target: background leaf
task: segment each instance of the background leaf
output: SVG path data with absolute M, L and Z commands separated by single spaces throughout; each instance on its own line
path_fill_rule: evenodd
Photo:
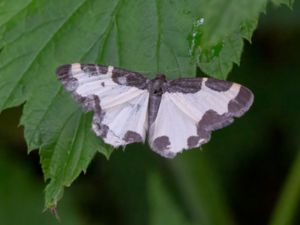
M 1 144 L 0 159 L 1 157 L 0 170 L 0 196 L 1 200 L 0 205 L 0 217 L 2 222 L 8 225 L 13 225 L 17 224 L 22 225 L 37 225 L 41 224 L 50 225 L 58 224 L 57 220 L 53 215 L 48 212 L 42 212 L 43 201 L 42 200 L 43 187 L 42 180 L 36 179 L 35 172 L 31 166 L 29 161 L 25 163 L 18 159 L 12 157 L 6 149 L 5 150 Z M 59 214 L 62 224 L 68 225 L 69 224 L 76 225 L 83 224 L 83 220 L 76 213 L 76 207 L 74 207 L 74 202 L 67 194 L 59 210 Z
M 164 187 L 160 178 L 157 174 L 153 174 L 149 176 L 148 186 L 149 188 L 149 198 L 151 203 L 150 208 L 150 212 L 151 216 L 149 224 L 152 225 L 187 225 L 191 224 L 184 217 L 182 212 L 179 207 L 176 207 L 176 203 L 172 202 L 173 199 L 170 197 L 168 191 Z M 160 213 L 164 210 L 164 214 Z
M 283 188 L 282 193 L 274 210 L 274 212 L 271 219 L 270 225 L 291 224 L 293 223 L 293 217 L 294 219 L 297 212 L 300 196 L 300 181 L 299 177 L 300 165 L 300 151 L 299 149 L 295 159 L 293 163 L 293 167 L 292 167 L 284 187 Z

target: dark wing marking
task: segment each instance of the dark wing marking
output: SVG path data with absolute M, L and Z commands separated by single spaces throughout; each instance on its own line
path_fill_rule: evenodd
M 179 78 L 179 79 L 168 81 L 164 84 L 163 89 L 164 92 L 169 92 L 174 93 L 172 92 L 189 93 L 195 93 L 201 90 L 202 84 L 202 79 L 204 78 Z
M 107 69 L 112 68 L 111 74 L 112 80 L 116 83 L 120 85 L 133 86 L 141 89 L 145 89 L 147 88 L 147 84 L 149 80 L 143 75 L 139 73 L 119 68 L 110 66 L 99 65 L 95 64 L 78 64 L 83 72 L 90 77 L 94 76 L 105 75 L 109 72 Z M 60 79 L 65 85 L 65 83 L 69 83 L 70 85 L 70 79 L 73 79 L 74 83 L 75 81 L 71 75 L 70 73 L 72 65 L 76 65 L 74 64 L 67 64 L 61 66 L 57 68 L 56 73 L 58 77 L 59 81 Z M 106 83 L 100 83 L 103 87 Z M 74 87 L 74 84 L 72 84 L 72 87 Z
M 133 86 L 138 88 L 141 89 L 146 89 L 147 87 L 148 79 L 141 74 L 136 72 L 131 71 L 119 68 L 114 68 L 112 72 L 112 78 L 114 81 L 115 82 L 121 85 Z
M 206 79 L 205 86 L 215 91 L 219 91 L 220 92 L 229 90 L 233 83 L 228 81 L 215 79 L 213 78 L 208 78 L 200 77 L 198 78 L 180 78 L 175 80 L 167 81 L 167 82 L 164 86 L 164 91 L 166 92 L 170 92 L 191 93 L 195 93 L 201 90 L 202 86 L 203 79 Z

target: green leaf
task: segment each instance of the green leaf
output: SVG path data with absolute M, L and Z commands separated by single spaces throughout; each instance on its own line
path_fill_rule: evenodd
M 235 0 L 227 1 L 215 0 L 207 1 L 205 11 L 203 11 L 202 17 L 204 20 L 202 25 L 203 29 L 202 46 L 210 46 L 208 45 L 219 43 L 222 39 L 231 34 L 239 29 L 242 23 L 249 20 L 253 20 L 254 18 L 258 18 L 260 12 L 265 10 L 267 0 L 256 0 L 252 1 L 244 0 Z
M 62 64 L 75 62 L 109 64 L 146 73 L 151 78 L 157 73 L 165 73 L 170 79 L 182 76 L 195 76 L 197 63 L 205 73 L 224 79 L 231 69 L 233 62 L 239 63 L 243 45 L 242 38 L 250 39 L 260 12 L 264 10 L 266 0 L 247 1 L 195 0 L 182 1 L 178 0 L 166 1 L 157 0 L 153 1 L 129 0 L 125 2 L 120 0 L 109 1 L 99 0 L 30 0 L 21 1 L 1 0 L 0 8 L 0 111 L 25 103 L 21 123 L 24 127 L 25 136 L 29 151 L 40 148 L 41 161 L 46 180 L 50 179 L 46 192 L 46 206 L 54 206 L 62 195 L 63 188 L 70 185 L 81 171 L 85 171 L 94 154 L 98 151 L 108 157 L 112 149 L 102 144 L 90 130 L 91 117 L 83 112 L 57 80 L 55 76 L 55 68 Z M 194 52 L 202 51 L 195 63 L 190 56 L 189 46 L 193 41 Z M 198 18 L 204 18 L 204 24 L 193 28 Z M 191 29 L 195 29 L 197 40 L 192 35 L 187 41 Z
M 150 207 L 149 206 L 150 214 L 151 215 L 149 224 L 152 225 L 187 225 L 192 223 L 188 221 L 183 214 L 183 212 L 171 197 L 166 189 L 157 173 L 154 173 L 148 176 L 148 192 Z
M 19 13 L 25 8 L 28 6 L 31 1 L 32 0 L 17 0 L 13 1 L 1 1 L 0 4 L 0 26 L 4 24 Z
M 237 32 L 227 37 L 226 37 L 222 43 L 218 44 L 211 48 L 204 51 L 200 54 L 199 61 L 199 65 L 203 72 L 208 74 L 212 74 L 217 77 L 222 79 L 226 79 L 227 75 L 231 70 L 233 66 L 233 63 L 239 64 L 240 59 L 243 48 L 243 41 L 241 35 Z
M 90 131 L 91 118 L 77 111 L 68 118 L 65 124 L 64 123 L 60 134 L 55 143 L 48 146 L 42 147 L 40 150 L 41 158 L 41 162 L 45 179 L 52 179 L 46 190 L 46 207 L 51 207 L 55 206 L 57 201 L 62 195 L 62 186 L 69 186 L 75 178 L 79 175 L 81 171 L 85 171 L 90 162 L 97 150 L 100 150 L 99 141 L 94 134 Z M 68 137 L 74 137 L 70 141 Z
M 214 0 L 208 2 L 200 17 L 194 21 L 192 30 L 189 36 L 190 50 L 191 55 L 195 57 L 201 70 L 208 75 L 218 78 L 225 79 L 232 68 L 234 63 L 239 64 L 240 58 L 243 48 L 243 37 L 250 41 L 253 32 L 257 24 L 259 14 L 265 10 L 267 0 L 256 0 L 252 1 L 244 0 L 234 0 L 228 1 Z
M 271 0 L 275 5 L 280 6 L 278 5 L 284 4 L 288 6 L 289 8 L 293 8 L 292 7 L 294 3 L 294 0 Z

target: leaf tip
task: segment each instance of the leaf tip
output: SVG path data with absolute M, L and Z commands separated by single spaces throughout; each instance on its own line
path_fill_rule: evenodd
M 50 211 L 50 212 L 52 215 L 52 217 L 53 215 L 60 224 L 61 220 L 57 210 L 57 205 L 56 203 L 52 203 L 54 204 L 48 206 L 44 209 L 44 213 L 46 211 Z

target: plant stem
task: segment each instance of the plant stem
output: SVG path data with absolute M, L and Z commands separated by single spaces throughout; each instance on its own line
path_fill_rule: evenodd
M 291 168 L 288 176 L 276 206 L 273 212 L 273 214 L 270 221 L 270 225 L 286 225 L 293 224 L 293 219 L 295 215 L 299 205 L 300 195 L 300 150 L 299 150 Z

